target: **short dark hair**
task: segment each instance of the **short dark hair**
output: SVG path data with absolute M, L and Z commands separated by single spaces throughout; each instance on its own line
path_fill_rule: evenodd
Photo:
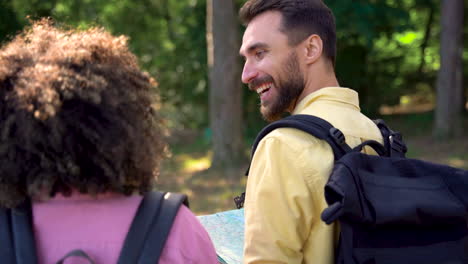
M 266 11 L 279 11 L 282 15 L 282 25 L 280 30 L 288 36 L 289 44 L 295 46 L 312 34 L 316 34 L 320 36 L 323 42 L 324 53 L 335 66 L 336 52 L 336 32 L 335 19 L 331 10 L 324 4 L 322 0 L 249 0 L 244 4 L 240 10 L 240 18 L 244 24 L 247 24 L 257 16 Z
M 123 36 L 115 37 L 101 28 L 91 28 L 87 30 L 64 29 L 54 26 L 50 20 L 44 19 L 33 24 L 0 49 L 0 206 L 13 207 L 28 198 L 49 198 L 58 193 L 69 195 L 73 190 L 92 195 L 108 192 L 114 192 L 128 195 L 137 192 L 144 193 L 154 187 L 155 177 L 159 171 L 159 163 L 165 152 L 164 130 L 161 126 L 162 121 L 154 108 L 157 101 L 154 79 L 140 70 L 136 58 L 127 48 L 127 38 Z

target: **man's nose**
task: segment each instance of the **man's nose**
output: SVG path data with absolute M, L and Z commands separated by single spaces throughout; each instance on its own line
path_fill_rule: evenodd
M 244 65 L 243 71 L 242 74 L 242 82 L 246 84 L 250 83 L 258 74 L 258 71 L 252 65 L 247 62 Z

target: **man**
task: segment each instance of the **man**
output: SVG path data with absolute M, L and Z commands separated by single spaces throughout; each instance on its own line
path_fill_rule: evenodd
M 339 87 L 334 71 L 336 38 L 334 16 L 328 7 L 320 0 L 248 0 L 240 10 L 240 17 L 247 26 L 239 53 L 246 59 L 241 80 L 248 85 L 249 89 L 259 94 L 261 102 L 261 113 L 266 120 L 273 121 L 280 119 L 283 113 L 315 115 L 326 120 L 343 132 L 349 145 L 355 146 L 364 141 L 372 139 L 381 142 L 382 138 L 378 129 L 372 121 L 360 113 L 357 93 L 351 89 Z M 281 128 L 272 132 L 261 141 L 253 158 L 247 184 L 245 207 L 246 226 L 245 233 L 244 263 L 317 263 L 322 264 L 333 263 L 338 231 L 336 224 L 328 226 L 320 220 L 320 214 L 327 205 L 324 196 L 324 188 L 333 167 L 334 159 L 332 151 L 327 143 L 301 131 L 289 128 Z

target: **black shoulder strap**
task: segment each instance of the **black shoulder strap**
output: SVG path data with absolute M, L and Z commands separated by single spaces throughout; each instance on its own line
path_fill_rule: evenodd
M 36 249 L 33 230 L 32 229 L 32 218 L 31 205 L 29 201 L 27 201 L 17 207 L 12 209 L 6 209 L 4 208 L 0 209 L 0 259 L 2 259 L 2 263 L 25 264 L 37 263 Z
M 16 264 L 16 258 L 15 254 L 13 237 L 11 225 L 11 209 L 5 208 L 0 208 L 0 258 L 2 261 L 2 263 L 11 264 Z
M 144 247 L 139 263 L 155 263 L 151 261 L 158 259 L 163 249 L 171 228 L 180 206 L 184 203 L 188 207 L 188 200 L 186 195 L 174 193 L 165 193 L 162 205 L 158 218 L 153 224 L 152 228 L 149 233 L 149 237 Z
M 28 200 L 21 205 L 12 209 L 11 211 L 12 217 L 12 226 L 14 242 L 17 264 L 26 264 L 37 263 L 37 259 L 36 248 L 32 223 L 32 213 L 31 204 L 29 200 Z
M 188 206 L 188 200 L 186 195 L 172 193 L 150 192 L 144 198 L 139 208 L 128 233 L 121 252 L 118 263 L 157 263 L 178 210 L 182 203 Z M 31 203 L 28 201 L 14 209 L 0 208 L 0 255 L 1 263 L 10 264 L 30 264 L 37 263 L 37 258 L 36 249 L 32 227 L 32 220 Z
M 337 160 L 352 149 L 346 144 L 344 135 L 341 131 L 335 128 L 328 122 L 318 117 L 309 115 L 292 115 L 270 124 L 263 128 L 257 136 L 252 147 L 251 157 L 252 159 L 259 142 L 269 133 L 278 128 L 295 128 L 301 130 L 327 142 L 331 147 L 334 153 L 335 160 Z M 246 173 L 248 176 L 249 168 Z
M 77 249 L 73 250 L 68 253 L 58 261 L 54 264 L 61 264 L 65 263 L 66 259 L 67 259 L 71 257 L 79 257 L 83 259 L 88 261 L 89 264 L 96 264 L 96 263 L 87 253 L 80 249 Z
M 383 145 L 387 151 L 385 156 L 394 157 L 405 157 L 405 153 L 407 152 L 407 147 L 402 137 L 401 133 L 392 130 L 387 126 L 383 120 L 379 119 L 373 120 L 379 129 L 382 135 L 383 139 Z
M 133 221 L 122 248 L 118 262 L 119 264 L 134 263 L 157 263 L 178 210 L 182 203 L 188 206 L 187 195 L 173 193 L 149 192 L 144 198 Z

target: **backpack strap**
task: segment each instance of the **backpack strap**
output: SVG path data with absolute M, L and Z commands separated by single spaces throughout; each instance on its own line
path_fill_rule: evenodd
M 386 147 L 380 143 L 374 140 L 366 140 L 357 146 L 353 148 L 353 152 L 361 152 L 364 147 L 368 146 L 372 148 L 379 156 L 389 157 L 388 152 Z
M 21 205 L 11 209 L 11 219 L 13 239 L 17 264 L 26 264 L 37 263 L 36 245 L 35 244 L 34 233 L 32 227 L 32 211 L 31 204 L 29 200 L 27 200 Z
M 401 133 L 391 130 L 385 123 L 382 119 L 373 120 L 379 129 L 382 135 L 383 139 L 384 146 L 387 152 L 385 156 L 390 157 L 404 157 L 407 151 L 407 147 L 402 137 Z
M 257 147 L 261 140 L 272 131 L 278 128 L 295 128 L 305 132 L 319 139 L 324 140 L 330 145 L 334 154 L 335 161 L 339 159 L 344 155 L 352 150 L 346 143 L 344 134 L 338 129 L 334 127 L 328 122 L 318 117 L 310 115 L 292 115 L 267 125 L 261 130 L 254 141 L 251 153 L 251 160 L 252 160 Z M 242 208 L 245 200 L 245 192 L 233 199 L 238 209 Z M 246 171 L 245 175 L 248 176 L 250 169 L 250 164 Z
M 96 264 L 96 263 L 87 253 L 80 249 L 76 249 L 71 251 L 58 261 L 56 264 L 62 264 L 66 261 L 65 260 L 71 257 L 79 257 L 88 261 L 89 264 Z
M 11 225 L 11 209 L 5 208 L 0 208 L 0 258 L 2 261 L 2 263 L 11 264 L 16 264 L 16 257 L 15 253 L 13 237 Z
M 157 263 L 166 241 L 176 215 L 181 205 L 184 204 L 188 207 L 188 200 L 186 195 L 173 193 L 149 192 L 142 201 L 124 242 L 118 261 L 119 264 L 132 263 Z
M 0 258 L 2 263 L 15 264 L 24 264 L 37 263 L 37 256 L 33 230 L 32 229 L 32 218 L 31 205 L 29 199 L 17 207 L 12 209 L 4 208 L 0 208 Z
M 296 128 L 312 135 L 319 139 L 324 140 L 330 145 L 333 151 L 335 160 L 337 160 L 347 153 L 351 151 L 351 148 L 346 144 L 344 134 L 339 130 L 334 127 L 328 122 L 318 117 L 309 115 L 292 115 L 272 123 L 263 128 L 257 136 L 252 147 L 251 157 L 252 159 L 258 145 L 263 138 L 272 131 L 278 128 Z M 250 165 L 246 173 L 248 176 Z

